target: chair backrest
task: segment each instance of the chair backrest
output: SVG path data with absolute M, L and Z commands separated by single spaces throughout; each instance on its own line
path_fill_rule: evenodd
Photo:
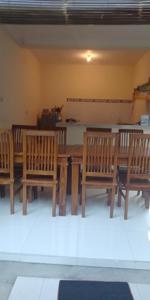
M 112 129 L 110 128 L 100 128 L 92 127 L 88 127 L 87 126 L 86 131 L 99 132 L 112 132 Z
M 119 152 L 122 153 L 128 153 L 129 149 L 129 144 L 130 136 L 136 134 L 140 133 L 141 135 L 143 132 L 143 130 L 141 129 L 119 129 Z
M 11 177 L 9 178 L 13 178 L 13 143 L 12 134 L 10 130 L 0 129 L 0 174 L 7 174 Z
M 55 127 L 54 129 L 57 133 L 58 141 L 58 145 L 64 145 L 62 146 L 66 145 L 66 141 L 67 129 L 66 127 Z
M 135 134 L 137 135 L 132 135 L 130 138 L 129 156 L 128 163 L 128 182 L 133 178 L 146 179 L 150 179 L 150 134 Z
M 18 125 L 14 124 L 12 126 L 13 138 L 14 152 L 17 153 L 22 153 L 23 151 L 23 130 L 28 130 L 26 129 L 33 130 L 38 128 L 34 125 L 20 125 L 22 124 Z
M 117 167 L 117 134 L 113 133 L 95 132 L 85 132 L 84 135 L 83 157 L 83 180 L 85 180 L 87 176 L 88 177 L 92 176 L 93 177 L 110 177 L 115 179 Z
M 25 179 L 27 175 L 42 175 L 53 176 L 54 179 L 56 179 L 57 171 L 57 136 L 56 132 L 52 131 L 33 130 L 33 131 L 28 130 L 23 132 L 23 176 Z

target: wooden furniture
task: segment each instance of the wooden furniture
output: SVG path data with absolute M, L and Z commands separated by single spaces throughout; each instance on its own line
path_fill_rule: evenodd
M 29 131 L 23 131 L 23 181 L 22 179 L 23 187 L 23 214 L 25 215 L 27 212 L 27 187 L 32 186 L 50 187 L 53 191 L 52 202 L 52 216 L 56 216 L 56 197 L 57 175 L 57 136 L 56 132 L 48 131 L 35 131 L 37 130 Z
M 125 218 L 126 220 L 128 216 L 128 204 L 129 192 L 130 190 L 139 191 L 150 191 L 150 135 L 142 134 L 136 134 L 131 136 L 130 140 L 129 155 L 128 163 L 127 172 L 123 173 L 122 171 L 119 175 L 119 193 L 118 197 L 121 198 L 122 195 L 125 199 L 124 219 Z M 146 207 L 149 207 L 149 203 L 150 202 L 146 203 Z M 123 190 L 125 190 L 125 195 L 123 194 Z
M 83 157 L 82 185 L 82 217 L 86 216 L 85 215 L 86 190 L 88 188 L 94 188 L 107 189 L 111 190 L 110 216 L 113 217 L 114 203 L 115 193 L 115 189 L 117 185 L 116 177 L 117 171 L 117 135 L 112 133 L 85 132 L 84 134 Z
M 32 125 L 13 124 L 12 127 L 13 138 L 14 152 L 15 154 L 19 154 L 23 152 L 23 130 L 36 130 L 37 128 L 36 126 Z
M 13 144 L 12 135 L 11 131 L 7 130 L 0 129 L 0 185 L 5 186 L 5 185 L 9 185 L 10 187 L 10 210 L 13 215 L 14 212 L 14 183 L 13 164 Z
M 142 129 L 119 129 L 119 156 L 121 160 L 122 158 L 122 164 L 126 166 L 127 168 L 126 159 L 128 158 L 129 154 L 129 140 L 131 136 L 132 135 L 140 133 L 141 133 L 142 135 L 143 131 Z M 118 205 L 120 208 L 121 204 L 121 199 L 119 196 L 118 201 Z M 138 196 L 140 193 L 140 191 L 138 191 Z M 125 170 L 123 168 L 123 174 Z M 126 170 L 127 172 L 127 169 Z M 120 171 L 121 173 L 121 170 Z
M 67 135 L 66 137 L 67 132 L 67 128 L 65 127 L 56 127 L 53 129 L 57 132 L 58 138 L 58 145 L 66 145 L 66 139 Z
M 121 155 L 122 152 L 124 154 L 122 155 L 128 154 L 129 148 L 129 137 L 134 134 L 143 133 L 143 130 L 141 129 L 119 129 L 119 154 Z
M 112 129 L 110 128 L 98 128 L 92 127 L 88 127 L 87 126 L 86 131 L 99 132 L 112 132 Z
M 72 171 L 71 182 L 72 189 L 71 196 L 71 211 L 72 215 L 77 215 L 79 206 L 78 181 L 79 183 L 79 170 L 82 165 L 83 157 L 83 145 L 69 145 L 63 146 L 63 148 L 60 144 L 58 147 L 58 154 L 57 158 L 58 164 L 60 167 L 60 175 L 59 182 L 60 180 L 59 189 L 59 215 L 64 216 L 66 213 L 66 194 L 67 180 L 67 176 L 68 158 L 71 158 L 71 173 Z M 124 165 L 127 166 L 128 162 L 128 154 L 123 156 L 123 152 L 121 155 L 118 153 L 117 161 L 117 165 L 120 166 Z M 23 154 L 19 155 L 19 158 L 17 154 L 14 156 L 15 162 L 19 162 L 22 166 L 23 162 Z

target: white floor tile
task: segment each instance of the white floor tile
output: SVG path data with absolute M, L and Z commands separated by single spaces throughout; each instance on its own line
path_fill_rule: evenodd
M 57 300 L 59 281 L 59 279 L 34 278 L 18 277 L 15 283 L 9 298 L 9 300 Z M 150 285 L 140 284 L 133 284 L 129 283 L 129 284 L 134 300 L 149 300 L 150 290 Z
M 58 289 L 59 283 L 59 278 L 58 280 L 56 279 L 45 279 L 44 282 L 41 293 L 40 298 L 40 300 L 57 300 Z
M 9 298 L 9 300 L 40 300 L 40 298 L 44 282 L 44 279 L 40 278 L 32 278 L 18 277 L 13 288 Z
M 70 197 L 68 197 L 67 210 L 67 214 L 64 218 L 57 215 L 54 219 L 51 215 L 51 201 L 48 192 L 40 193 L 39 199 L 28 204 L 28 212 L 27 216 L 22 216 L 22 205 L 16 197 L 15 206 L 15 214 L 10 216 L 9 207 L 9 199 L 0 199 L 0 259 L 14 260 L 34 262 L 89 265 L 139 268 L 150 269 L 150 211 L 145 209 L 143 199 L 134 193 L 130 195 L 129 208 L 129 219 L 125 221 L 123 218 L 123 205 L 120 209 L 115 204 L 114 219 L 109 218 L 110 207 L 107 206 L 107 195 L 105 191 L 100 192 L 95 190 L 88 192 L 87 196 L 86 213 L 86 218 L 82 218 L 80 213 L 76 216 L 71 216 L 70 209 Z

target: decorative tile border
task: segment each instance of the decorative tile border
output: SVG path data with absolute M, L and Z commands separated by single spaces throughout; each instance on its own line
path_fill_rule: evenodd
M 69 102 L 73 102 L 78 103 L 76 102 L 88 103 L 86 102 L 91 103 L 117 103 L 130 104 L 134 101 L 133 100 L 125 99 L 96 99 L 80 98 L 67 98 L 66 101 Z

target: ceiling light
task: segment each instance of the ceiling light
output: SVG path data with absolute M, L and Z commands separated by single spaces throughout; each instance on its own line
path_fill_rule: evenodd
M 92 58 L 92 55 L 91 54 L 87 54 L 86 58 L 87 62 L 91 62 Z

